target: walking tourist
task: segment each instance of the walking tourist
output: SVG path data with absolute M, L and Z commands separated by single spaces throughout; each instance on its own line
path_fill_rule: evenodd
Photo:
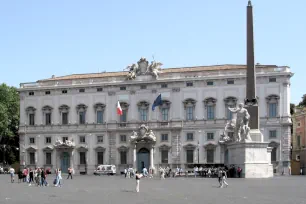
M 125 167 L 124 171 L 125 179 L 127 176 L 127 169 Z
M 61 169 L 57 169 L 56 174 L 56 182 L 55 186 L 58 187 L 56 186 L 61 187 L 62 184 L 61 183 L 62 178 L 61 173 Z
M 226 181 L 227 177 L 226 171 L 224 170 L 221 171 L 222 173 L 221 177 L 222 175 L 221 184 L 220 188 L 223 188 L 223 184 L 225 184 L 227 188 L 228 185 Z
M 197 177 L 198 167 L 196 165 L 194 168 L 194 177 L 196 178 Z
M 241 169 L 238 165 L 237 171 L 239 179 L 240 177 L 241 179 L 242 167 Z
M 219 167 L 218 172 L 218 179 L 219 185 L 221 188 L 222 182 L 221 184 L 222 180 L 222 171 Z
M 11 167 L 9 171 L 10 172 L 11 182 L 11 183 L 15 183 L 14 182 L 15 171 L 14 168 Z
M 23 171 L 22 173 L 21 169 L 19 169 L 18 174 L 18 183 L 20 183 L 23 179 Z
M 28 171 L 27 178 L 28 179 L 26 179 L 29 184 L 30 187 L 32 182 L 33 184 L 34 182 L 34 170 L 30 169 L 26 170 Z
M 69 176 L 72 180 L 72 176 L 73 170 L 70 166 L 70 168 L 68 168 L 68 175 L 67 179 L 69 179 Z
M 137 170 L 135 175 L 136 179 L 136 192 L 138 193 L 139 192 L 140 184 L 140 180 L 142 176 L 142 175 L 138 173 L 138 172 Z

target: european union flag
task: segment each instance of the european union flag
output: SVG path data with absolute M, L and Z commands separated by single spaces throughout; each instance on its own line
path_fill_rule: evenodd
M 154 111 L 156 106 L 158 106 L 162 105 L 162 101 L 161 94 L 159 94 L 159 95 L 155 100 L 152 106 L 152 111 Z

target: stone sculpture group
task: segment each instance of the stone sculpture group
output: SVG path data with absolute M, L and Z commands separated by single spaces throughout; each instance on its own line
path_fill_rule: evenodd
M 228 108 L 232 113 L 236 114 L 236 119 L 233 119 L 226 124 L 225 129 L 223 133 L 220 138 L 219 143 L 223 144 L 224 143 L 235 142 L 252 141 L 250 135 L 250 131 L 249 122 L 250 116 L 248 112 L 244 107 L 243 103 L 240 103 L 237 108 Z M 232 137 L 228 135 L 228 131 L 229 133 L 230 131 L 234 131 L 234 133 Z
M 143 140 L 150 140 L 154 142 L 156 142 L 156 137 L 151 129 L 150 131 L 149 128 L 145 125 L 144 124 L 139 127 L 138 133 L 134 131 L 133 132 L 131 136 L 130 137 L 130 142 L 135 142 Z

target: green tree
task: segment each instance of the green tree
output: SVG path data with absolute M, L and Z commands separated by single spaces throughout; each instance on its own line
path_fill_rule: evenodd
M 306 95 L 305 93 L 302 97 L 302 101 L 297 105 L 299 106 L 306 106 Z
M 292 116 L 295 112 L 295 104 L 291 103 L 290 104 L 290 113 Z
M 19 157 L 19 153 L 17 148 L 19 147 L 19 138 L 18 134 L 19 120 L 19 95 L 17 89 L 14 87 L 10 87 L 3 83 L 0 86 L 0 144 L 1 152 L 0 158 L 1 164 L 5 160 L 9 164 L 14 163 Z

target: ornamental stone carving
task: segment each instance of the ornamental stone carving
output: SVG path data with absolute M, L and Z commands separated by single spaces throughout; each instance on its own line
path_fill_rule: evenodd
M 150 131 L 147 125 L 142 124 L 139 128 L 137 132 L 135 131 L 133 131 L 132 135 L 130 137 L 130 142 L 133 143 L 143 141 L 147 141 L 156 142 L 156 137 L 151 129 Z
M 127 79 L 128 80 L 132 80 L 136 78 L 139 75 L 151 74 L 152 75 L 157 79 L 158 79 L 158 77 L 161 72 L 161 67 L 163 64 L 159 62 L 153 61 L 152 60 L 150 65 L 146 58 L 142 57 L 137 63 L 137 64 L 134 63 L 126 67 L 124 70 L 128 70 Z

